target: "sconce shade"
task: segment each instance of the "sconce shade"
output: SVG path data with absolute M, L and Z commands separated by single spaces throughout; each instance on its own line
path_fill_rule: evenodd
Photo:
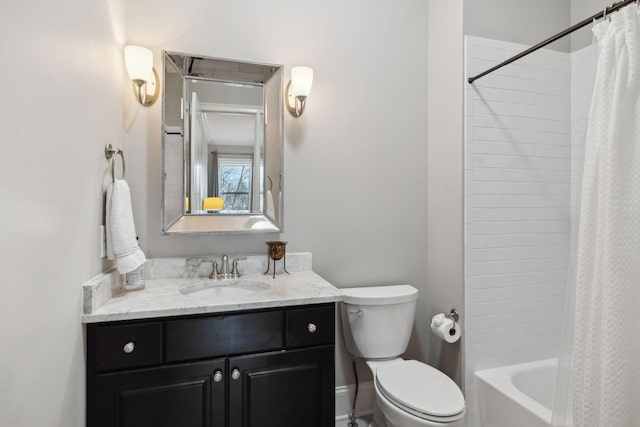
M 133 88 L 136 98 L 141 105 L 146 106 L 153 105 L 157 99 L 159 94 L 159 82 L 157 74 L 153 66 L 153 53 L 148 49 L 143 47 L 130 45 L 125 47 L 124 51 L 126 68 L 129 76 L 133 83 Z
M 138 46 L 125 46 L 125 63 L 129 76 L 131 80 L 138 80 L 147 81 L 152 74 L 153 66 L 153 54 L 149 49 Z
M 295 97 L 300 97 L 298 96 L 307 97 L 309 94 L 312 86 L 313 78 L 313 69 L 309 67 L 303 66 L 297 66 L 291 68 L 291 94 Z

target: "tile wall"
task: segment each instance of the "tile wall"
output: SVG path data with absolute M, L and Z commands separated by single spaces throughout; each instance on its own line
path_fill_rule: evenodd
M 571 137 L 572 159 L 572 174 L 571 178 L 572 188 L 572 213 L 577 215 L 577 205 L 579 198 L 577 197 L 584 156 L 584 144 L 586 136 L 586 131 L 590 100 L 592 91 L 595 66 L 595 48 L 589 46 L 571 54 Z M 574 220 L 574 225 L 578 224 Z
M 465 104 L 465 294 L 466 301 L 465 342 L 465 390 L 470 411 L 470 426 L 474 426 L 473 371 L 556 356 L 562 333 L 562 322 L 569 258 L 572 166 L 571 155 L 571 59 L 569 54 L 543 49 L 467 86 Z M 527 48 L 522 45 L 473 37 L 465 37 L 466 76 L 474 75 Z

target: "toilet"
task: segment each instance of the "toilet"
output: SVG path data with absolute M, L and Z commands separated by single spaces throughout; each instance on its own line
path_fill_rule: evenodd
M 424 363 L 414 360 L 404 360 L 399 356 L 406 350 L 412 330 L 418 291 L 410 285 L 395 285 L 370 287 L 343 288 L 343 302 L 340 307 L 346 348 L 351 355 L 365 360 L 373 375 L 376 405 L 374 409 L 374 419 L 368 427 L 463 427 L 466 408 L 464 397 L 458 385 L 442 372 Z

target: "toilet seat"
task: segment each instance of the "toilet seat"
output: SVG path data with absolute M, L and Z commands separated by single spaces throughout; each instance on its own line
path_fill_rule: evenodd
M 409 413 L 426 420 L 444 423 L 455 421 L 463 417 L 465 412 L 465 400 L 457 384 L 442 372 L 430 366 L 415 360 L 409 360 L 379 365 L 376 370 L 376 383 L 381 394 L 394 405 Z

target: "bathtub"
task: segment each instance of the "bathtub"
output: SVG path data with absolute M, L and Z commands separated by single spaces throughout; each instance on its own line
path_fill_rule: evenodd
M 539 361 L 483 370 L 475 372 L 474 384 L 481 427 L 547 427 L 551 425 L 552 410 L 555 397 L 558 359 L 547 359 Z

